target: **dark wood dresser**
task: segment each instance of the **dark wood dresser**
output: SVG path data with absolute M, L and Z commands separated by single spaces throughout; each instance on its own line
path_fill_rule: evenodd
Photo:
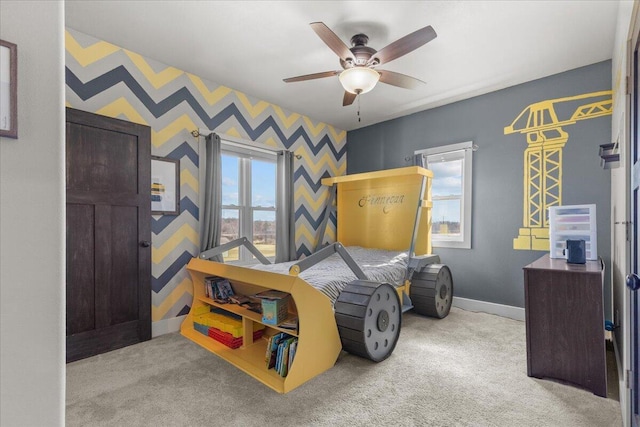
M 584 264 L 569 264 L 563 259 L 552 259 L 547 254 L 524 268 L 527 356 L 527 373 L 530 377 L 555 379 L 587 389 L 599 396 L 606 397 L 607 389 L 603 302 L 604 266 L 602 261 L 588 261 Z

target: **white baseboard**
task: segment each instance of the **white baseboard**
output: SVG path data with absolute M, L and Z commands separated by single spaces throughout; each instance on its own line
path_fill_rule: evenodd
M 152 323 L 152 338 L 169 333 L 175 332 L 179 331 L 182 323 L 187 315 L 180 316 L 168 319 L 165 319 Z
M 457 297 L 453 297 L 452 306 L 469 311 L 479 312 L 483 312 L 513 319 L 523 321 L 525 320 L 525 312 L 524 308 L 499 304 L 477 300 Z

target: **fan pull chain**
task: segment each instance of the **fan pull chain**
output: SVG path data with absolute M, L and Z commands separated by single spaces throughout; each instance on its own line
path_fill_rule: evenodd
M 357 99 L 358 103 L 357 114 L 358 118 L 358 122 L 361 122 L 360 111 L 360 97 L 358 94 Z

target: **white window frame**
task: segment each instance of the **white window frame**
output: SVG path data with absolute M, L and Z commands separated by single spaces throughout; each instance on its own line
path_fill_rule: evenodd
M 275 213 L 277 206 L 267 207 L 253 207 L 251 197 L 252 197 L 251 186 L 252 181 L 251 160 L 255 159 L 275 163 L 277 173 L 277 152 L 243 143 L 221 139 L 221 153 L 239 157 L 240 161 L 238 172 L 238 205 L 222 205 L 222 210 L 238 210 L 239 218 L 239 237 L 245 237 L 251 242 L 253 242 L 253 213 L 256 211 L 271 211 Z M 243 245 L 239 250 L 239 260 L 228 261 L 229 264 L 234 264 L 243 265 L 254 264 L 258 262 Z M 273 262 L 275 261 L 275 256 L 266 258 Z M 277 186 L 276 187 L 276 201 L 279 196 Z M 276 240 L 278 231 L 276 226 Z
M 432 247 L 456 248 L 471 249 L 472 209 L 472 167 L 473 141 L 465 142 L 429 148 L 415 151 L 414 154 L 423 156 L 423 162 L 426 168 L 428 168 L 428 159 L 436 157 L 452 160 L 463 159 L 462 172 L 461 220 L 461 229 L 460 236 L 439 236 L 431 233 Z M 450 199 L 450 197 L 436 197 L 432 196 L 432 201 Z

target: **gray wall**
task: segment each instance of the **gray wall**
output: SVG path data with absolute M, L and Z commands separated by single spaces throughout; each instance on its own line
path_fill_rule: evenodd
M 611 61 L 606 61 L 473 98 L 349 132 L 347 136 L 348 174 L 407 166 L 406 158 L 416 150 L 471 140 L 480 147 L 473 158 L 472 249 L 433 249 L 451 269 L 454 279 L 454 296 L 520 307 L 524 306 L 523 276 L 522 267 L 543 255 L 541 251 L 513 250 L 513 239 L 522 225 L 523 207 L 523 158 L 527 143 L 525 134 L 504 135 L 503 130 L 529 105 L 535 102 L 611 89 Z M 600 144 L 611 142 L 611 115 L 583 121 L 563 128 L 570 135 L 563 153 L 563 205 L 596 203 L 597 207 L 598 231 L 598 252 L 608 267 L 610 259 L 610 171 L 600 168 L 598 152 Z M 610 290 L 607 274 L 605 298 L 606 315 L 609 320 Z
M 3 427 L 20 426 L 55 426 L 64 424 L 65 368 L 64 215 L 64 89 L 63 3 L 50 1 L 13 1 L 1 0 L 0 5 L 0 38 L 16 44 L 18 52 L 18 139 L 0 138 L 0 423 Z

